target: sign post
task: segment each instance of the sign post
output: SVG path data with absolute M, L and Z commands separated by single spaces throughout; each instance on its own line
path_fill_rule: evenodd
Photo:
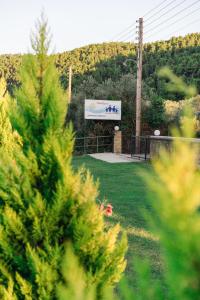
M 113 120 L 120 121 L 121 119 L 121 101 L 103 100 L 98 100 L 86 99 L 85 102 L 85 111 L 84 109 L 85 116 L 84 121 L 89 120 Z M 122 136 L 118 126 L 115 126 L 114 145 L 114 153 L 121 153 L 122 143 Z M 98 136 L 97 138 L 97 150 L 99 146 L 98 143 Z

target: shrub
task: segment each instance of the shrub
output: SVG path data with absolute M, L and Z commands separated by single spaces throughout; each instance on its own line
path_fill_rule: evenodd
M 131 287 L 126 281 L 121 284 L 121 295 L 120 299 L 127 300 L 169 300 L 173 299 L 180 300 L 198 300 L 200 293 L 200 218 L 199 210 L 200 206 L 200 185 L 199 156 L 199 148 L 189 139 L 183 139 L 177 138 L 173 144 L 173 149 L 169 152 L 162 150 L 159 160 L 153 162 L 155 172 L 155 176 L 147 179 L 151 188 L 151 194 L 149 194 L 149 200 L 153 206 L 153 212 L 148 216 L 149 224 L 154 234 L 159 240 L 161 248 L 161 256 L 163 267 L 162 280 L 156 280 L 152 273 L 151 263 L 147 259 L 142 261 L 138 260 L 134 262 L 135 275 L 135 288 Z M 194 132 L 193 111 L 189 115 L 185 115 L 183 125 L 181 132 L 174 131 L 174 135 L 189 138 L 193 136 Z M 111 295 L 104 295 L 105 299 L 113 299 Z M 73 298 L 70 300 L 77 300 L 77 298 Z M 115 300 L 117 295 L 113 295 Z M 187 87 L 185 92 L 187 94 Z
M 71 126 L 65 127 L 66 106 L 65 95 L 59 84 L 59 79 L 52 60 L 48 54 L 49 44 L 47 24 L 43 17 L 38 24 L 38 33 L 32 37 L 32 46 L 35 54 L 30 54 L 24 58 L 20 75 L 22 84 L 20 88 L 15 93 L 15 101 L 7 101 L 6 106 L 2 103 L 0 109 L 0 122 L 6 125 L 0 129 L 1 142 L 0 157 L 0 299 L 56 299 L 56 287 L 65 279 L 60 272 L 61 263 L 65 250 L 65 242 L 70 241 L 84 271 L 86 275 L 86 283 L 89 287 L 95 284 L 99 296 L 105 285 L 112 285 L 119 280 L 126 264 L 124 256 L 127 246 L 126 238 L 123 233 L 119 239 L 120 225 L 107 228 L 103 215 L 96 204 L 96 198 L 98 194 L 97 186 L 89 173 L 83 169 L 75 173 L 72 168 L 71 162 L 73 147 L 73 135 Z

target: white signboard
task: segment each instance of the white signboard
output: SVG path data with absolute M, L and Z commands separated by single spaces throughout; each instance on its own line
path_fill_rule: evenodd
M 85 119 L 102 120 L 121 120 L 121 101 L 101 100 L 85 100 Z

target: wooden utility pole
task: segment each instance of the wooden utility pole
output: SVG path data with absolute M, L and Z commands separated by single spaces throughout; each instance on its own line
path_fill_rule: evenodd
M 73 67 L 69 66 L 69 73 L 68 88 L 68 103 L 71 103 L 72 93 L 72 68 Z
M 137 75 L 136 94 L 136 131 L 135 150 L 136 154 L 139 154 L 140 152 L 140 146 L 141 126 L 141 106 L 142 82 L 142 61 L 143 41 L 143 18 L 139 18 L 138 42 L 137 64 Z

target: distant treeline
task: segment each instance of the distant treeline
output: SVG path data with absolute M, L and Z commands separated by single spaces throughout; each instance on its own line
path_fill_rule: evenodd
M 110 42 L 112 43 L 95 44 L 53 55 L 55 63 L 60 75 L 61 82 L 64 88 L 67 88 L 68 82 L 68 69 L 71 64 L 73 71 L 73 103 L 70 114 L 75 124 L 76 129 L 79 130 L 78 123 L 83 121 L 75 119 L 75 115 L 82 116 L 82 108 L 79 102 L 81 99 L 94 97 L 99 98 L 120 99 L 129 106 L 124 105 L 124 110 L 133 115 L 128 106 L 133 108 L 135 88 L 131 84 L 135 85 L 136 69 L 136 45 L 130 43 Z M 182 76 L 186 83 L 195 85 L 200 92 L 200 33 L 193 33 L 182 37 L 174 37 L 169 40 L 144 44 L 143 75 L 143 97 L 146 102 L 145 107 L 150 107 L 145 115 L 145 121 L 154 127 L 163 122 L 163 116 L 160 118 L 163 111 L 162 106 L 162 99 L 181 100 L 184 95 L 168 92 L 165 87 L 165 80 L 158 77 L 158 70 L 163 66 L 169 66 L 177 76 Z M 6 55 L 0 55 L 0 73 L 5 77 L 8 86 L 8 90 L 12 93 L 15 86 L 20 85 L 18 72 L 22 59 L 22 55 Z M 160 112 L 159 118 L 154 113 L 155 110 Z
M 136 45 L 130 43 L 113 42 L 109 43 L 97 44 L 89 45 L 84 47 L 61 53 L 55 54 L 55 63 L 60 75 L 64 87 L 67 87 L 68 77 L 68 69 L 71 64 L 74 75 L 74 82 L 73 87 L 77 88 L 80 83 L 83 82 L 88 75 L 92 75 L 97 82 L 101 83 L 110 78 L 113 80 L 119 80 L 122 75 L 136 70 L 136 64 L 130 60 L 123 64 L 127 58 L 136 59 Z M 196 84 L 200 89 L 200 33 L 194 33 L 181 37 L 174 37 L 169 40 L 144 44 L 144 57 L 143 78 L 148 85 L 158 91 L 162 96 L 166 96 L 162 86 L 157 77 L 157 70 L 162 66 L 167 65 L 171 67 L 177 75 L 181 75 L 188 82 Z M 18 71 L 22 60 L 22 55 L 18 54 L 14 55 L 5 54 L 0 56 L 0 71 L 6 79 L 10 90 L 11 88 L 19 83 Z

